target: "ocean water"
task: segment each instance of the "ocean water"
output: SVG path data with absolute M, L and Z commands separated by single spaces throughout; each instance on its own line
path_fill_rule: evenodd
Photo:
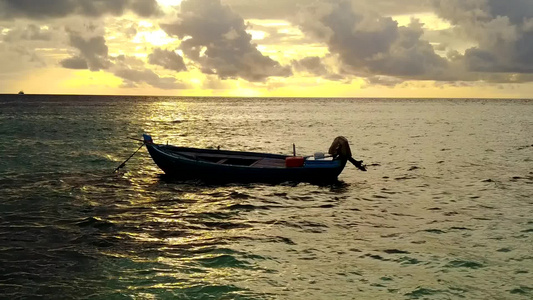
M 0 97 L 0 299 L 52 298 L 60 299 L 533 299 L 533 100 L 417 99 L 257 99 L 4 95 Z M 348 137 L 355 158 L 366 161 L 368 173 L 347 165 L 336 184 L 323 186 L 300 183 L 207 185 L 200 182 L 180 182 L 164 177 L 143 148 L 117 174 L 112 171 L 141 145 L 132 139 L 147 131 L 158 142 L 191 146 L 291 154 L 293 142 L 301 155 L 327 150 L 336 135 Z

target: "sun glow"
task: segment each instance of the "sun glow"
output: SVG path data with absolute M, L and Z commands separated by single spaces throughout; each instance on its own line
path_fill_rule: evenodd
M 266 33 L 262 31 L 252 30 L 247 30 L 247 34 L 248 32 L 252 37 L 253 40 L 261 40 L 265 38 L 266 37 Z
M 177 41 L 177 39 L 172 38 L 167 35 L 163 30 L 159 29 L 160 30 L 154 31 L 139 32 L 132 41 L 139 44 L 143 44 L 146 42 L 151 44 L 155 46 L 161 46 L 173 43 Z
M 138 25 L 140 26 L 138 27 L 150 28 L 154 27 L 153 23 L 150 22 L 145 20 L 140 20 L 142 21 L 139 21 Z
M 197 78 L 191 78 L 189 81 L 194 84 L 196 85 L 200 85 L 202 82 L 202 80 Z
M 262 92 L 260 90 L 249 88 L 238 88 L 234 90 L 233 89 L 230 93 L 230 96 L 237 97 L 258 97 L 263 96 Z
M 74 76 L 65 80 L 64 80 L 63 84 L 67 87 L 74 88 L 86 88 L 92 86 L 98 86 L 115 88 L 122 84 L 122 80 L 111 74 L 107 72 L 102 71 L 96 72 L 92 72 L 88 70 L 80 70 L 74 72 Z
M 168 7 L 173 6 L 177 6 L 181 4 L 182 0 L 158 0 L 156 1 L 160 4 L 159 5 Z
M 443 30 L 451 28 L 453 26 L 448 22 L 440 18 L 433 13 L 418 13 L 420 14 L 401 15 L 391 16 L 391 18 L 397 22 L 399 26 L 408 26 L 413 19 L 417 19 L 423 24 L 425 28 L 432 30 Z
M 256 24 L 261 26 L 270 27 L 282 27 L 291 26 L 291 23 L 285 20 L 269 19 L 247 19 L 248 23 L 253 24 L 251 25 Z

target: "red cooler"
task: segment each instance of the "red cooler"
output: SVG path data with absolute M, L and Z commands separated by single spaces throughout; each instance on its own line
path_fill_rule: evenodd
M 285 159 L 286 167 L 301 167 L 304 165 L 304 161 L 305 161 L 304 157 L 294 156 L 292 157 L 288 157 Z

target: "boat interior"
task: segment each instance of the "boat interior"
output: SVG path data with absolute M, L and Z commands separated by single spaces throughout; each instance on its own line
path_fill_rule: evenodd
M 269 157 L 261 156 L 257 154 L 240 152 L 224 151 L 214 150 L 208 151 L 193 151 L 197 149 L 188 151 L 179 149 L 171 149 L 167 148 L 165 151 L 175 155 L 198 161 L 213 163 L 224 165 L 231 165 L 257 167 L 285 167 L 285 156 L 281 155 L 272 155 Z

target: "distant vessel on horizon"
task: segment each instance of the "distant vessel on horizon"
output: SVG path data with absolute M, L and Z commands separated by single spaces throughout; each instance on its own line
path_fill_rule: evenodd
M 18 92 L 18 95 L 24 95 L 25 94 L 22 90 Z

